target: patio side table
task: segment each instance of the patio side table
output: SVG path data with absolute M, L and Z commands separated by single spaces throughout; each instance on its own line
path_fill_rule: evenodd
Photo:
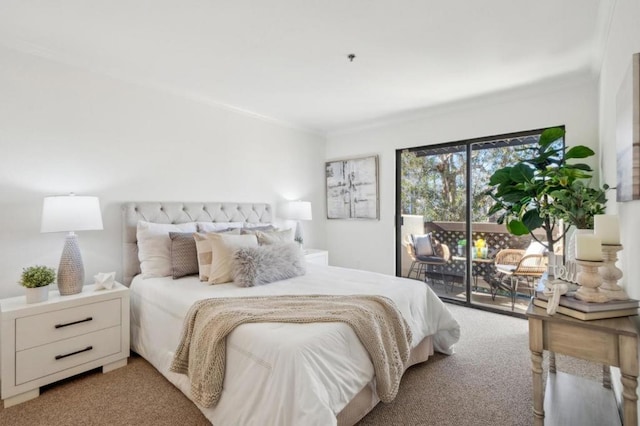
M 638 362 L 638 332 L 630 317 L 583 321 L 559 314 L 547 315 L 546 310 L 535 306 L 531 302 L 526 313 L 529 325 L 529 345 L 532 353 L 533 401 L 534 425 L 539 426 L 546 425 L 586 425 L 619 424 L 619 415 L 613 391 L 606 388 L 608 378 L 605 374 L 604 387 L 593 381 L 580 378 L 556 371 L 553 364 L 548 375 L 546 392 L 542 380 L 542 367 L 543 351 L 546 350 L 606 365 L 605 373 L 608 372 L 608 366 L 615 366 L 620 368 L 622 376 L 623 394 L 623 425 L 637 425 L 637 397 L 636 392 L 639 369 Z M 546 393 L 543 406 L 543 393 Z
M 481 264 L 494 264 L 494 258 L 472 258 L 472 267 L 473 289 L 477 291 L 478 284 L 478 280 L 477 267 Z M 452 256 L 451 260 L 458 262 L 466 262 L 467 258 L 464 256 Z M 466 283 L 466 279 L 467 269 L 465 264 L 463 275 L 463 283 L 467 284 Z

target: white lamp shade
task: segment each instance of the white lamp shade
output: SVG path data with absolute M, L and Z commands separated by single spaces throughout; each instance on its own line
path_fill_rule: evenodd
M 70 231 L 103 230 L 103 225 L 98 197 L 69 195 L 65 196 L 53 196 L 44 198 L 41 226 L 41 232 L 65 232 Z
M 312 220 L 312 212 L 311 203 L 307 201 L 291 201 L 284 203 L 284 207 L 282 217 L 286 219 L 295 220 Z

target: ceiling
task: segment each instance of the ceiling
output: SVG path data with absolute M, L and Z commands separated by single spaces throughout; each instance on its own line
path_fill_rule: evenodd
M 470 98 L 566 76 L 599 72 L 610 17 L 616 0 L 300 0 L 39 0 L 1 0 L 0 5 L 0 44 L 131 82 L 275 120 L 304 129 L 325 133 Z M 350 53 L 357 55 L 352 62 L 347 58 Z

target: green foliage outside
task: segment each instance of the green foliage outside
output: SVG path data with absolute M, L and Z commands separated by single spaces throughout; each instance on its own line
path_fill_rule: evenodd
M 55 270 L 52 268 L 44 266 L 32 266 L 23 269 L 23 270 L 19 284 L 27 288 L 31 288 L 42 287 L 51 284 L 55 281 Z
M 401 202 L 402 214 L 422 215 L 425 221 L 445 221 L 464 222 L 466 218 L 466 188 L 465 175 L 466 151 L 420 156 L 413 152 L 404 152 L 401 156 L 402 175 L 401 180 Z M 491 175 L 497 170 L 517 160 L 517 153 L 512 146 L 476 150 L 472 151 L 472 221 L 477 222 L 493 221 L 489 212 L 492 202 L 485 192 Z

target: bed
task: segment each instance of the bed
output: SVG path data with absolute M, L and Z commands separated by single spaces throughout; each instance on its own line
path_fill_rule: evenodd
M 382 295 L 393 300 L 413 333 L 410 357 L 407 366 L 426 361 L 434 350 L 450 355 L 459 337 L 459 325 L 436 295 L 422 282 L 358 270 L 309 264 L 305 275 L 260 286 L 245 288 L 232 283 L 209 285 L 200 281 L 198 276 L 141 278 L 137 251 L 136 228 L 138 221 L 168 224 L 179 224 L 191 222 L 242 222 L 246 227 L 273 223 L 270 205 L 262 203 L 214 203 L 140 202 L 123 205 L 123 281 L 131 290 L 131 348 L 148 361 L 189 398 L 190 386 L 187 376 L 170 371 L 173 355 L 180 341 L 185 315 L 194 302 L 208 298 L 318 294 L 339 295 L 365 294 Z M 238 424 L 247 425 L 277 424 L 282 425 L 354 425 L 379 402 L 376 392 L 374 370 L 370 357 L 351 328 L 343 323 L 286 324 L 282 323 L 253 323 L 240 326 L 227 336 L 226 371 L 221 397 L 213 408 L 198 407 L 214 425 Z

